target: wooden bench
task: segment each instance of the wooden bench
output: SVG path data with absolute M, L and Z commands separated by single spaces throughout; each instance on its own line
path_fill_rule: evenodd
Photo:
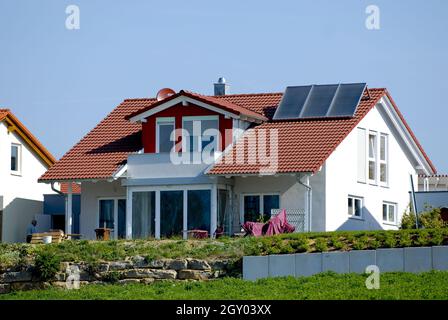
M 76 234 L 66 234 L 61 230 L 51 230 L 51 231 L 43 233 L 38 233 L 32 234 L 31 243 L 32 244 L 42 244 L 43 242 L 43 238 L 47 236 L 51 236 L 52 238 L 52 243 L 60 243 L 65 240 L 69 239 L 69 237 L 78 237 L 78 238 L 82 235 Z

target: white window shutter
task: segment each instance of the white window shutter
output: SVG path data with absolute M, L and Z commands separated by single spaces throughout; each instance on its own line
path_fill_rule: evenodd
M 357 150 L 357 170 L 358 182 L 366 183 L 366 163 L 367 165 L 366 156 L 366 130 L 358 127 L 357 132 L 358 137 Z

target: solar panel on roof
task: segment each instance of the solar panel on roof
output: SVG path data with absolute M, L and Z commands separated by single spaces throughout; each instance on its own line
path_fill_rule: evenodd
M 298 118 L 302 110 L 304 104 L 308 96 L 312 86 L 291 86 L 287 87 L 281 101 L 274 115 L 274 119 L 278 120 L 285 119 L 291 119 Z
M 273 118 L 275 120 L 302 119 L 311 118 L 334 117 L 349 117 L 353 116 L 362 97 L 364 91 L 366 87 L 366 83 L 357 83 L 353 84 L 336 84 L 324 85 L 302 86 L 287 87 Z
M 356 83 L 354 84 L 341 84 L 337 92 L 333 103 L 328 111 L 328 115 L 326 115 L 330 117 L 347 116 L 353 116 L 360 101 L 362 97 L 364 91 L 366 87 L 366 83 Z
M 325 117 L 329 109 L 335 95 L 338 85 L 314 85 L 300 115 L 300 118 L 317 117 Z

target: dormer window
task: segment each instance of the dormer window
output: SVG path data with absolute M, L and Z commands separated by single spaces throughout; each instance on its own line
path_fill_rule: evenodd
M 168 153 L 172 151 L 174 145 L 174 141 L 170 138 L 172 134 L 175 129 L 175 118 L 171 117 L 165 117 L 161 118 L 157 118 L 156 129 L 156 153 Z
M 11 160 L 10 169 L 12 174 L 20 174 L 21 168 L 21 163 L 20 165 L 21 158 L 20 160 L 21 154 L 21 145 L 12 143 L 14 144 L 11 144 Z
M 201 116 L 197 117 L 183 117 L 183 128 L 188 136 L 182 139 L 183 143 L 182 145 L 182 149 L 188 152 L 202 152 L 206 147 L 208 151 L 209 150 L 217 151 L 219 147 L 219 141 L 218 120 L 218 116 Z

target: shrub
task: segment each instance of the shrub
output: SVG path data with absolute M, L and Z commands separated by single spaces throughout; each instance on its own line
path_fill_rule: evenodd
M 337 236 L 333 236 L 331 239 L 331 244 L 335 250 L 340 250 L 345 248 L 346 246 L 344 242 Z
M 426 228 L 431 229 L 441 228 L 445 226 L 444 222 L 441 217 L 441 210 L 440 208 L 436 208 L 426 207 L 427 211 L 424 212 L 419 215 L 419 221 L 422 227 Z
M 393 248 L 396 246 L 397 242 L 396 236 L 395 233 L 386 233 L 383 242 L 383 246 L 387 248 Z
M 315 242 L 315 247 L 316 251 L 321 252 L 329 251 L 328 250 L 328 248 L 327 239 L 323 237 L 319 237 L 321 238 L 317 238 Z
M 425 211 L 418 215 L 418 224 L 419 228 L 433 229 L 446 227 L 446 223 L 442 220 L 441 215 L 441 208 L 434 208 L 429 206 L 425 206 Z M 416 229 L 415 214 L 411 212 L 409 213 L 405 213 L 402 218 L 401 225 L 401 229 Z
M 416 221 L 415 214 L 412 212 L 408 212 L 410 213 L 404 213 L 402 217 L 401 224 L 401 229 L 416 229 Z
M 53 279 L 60 269 L 60 265 L 61 261 L 59 257 L 55 255 L 50 252 L 41 250 L 43 251 L 38 252 L 35 258 L 35 270 L 36 276 L 38 276 L 41 280 L 46 281 Z

